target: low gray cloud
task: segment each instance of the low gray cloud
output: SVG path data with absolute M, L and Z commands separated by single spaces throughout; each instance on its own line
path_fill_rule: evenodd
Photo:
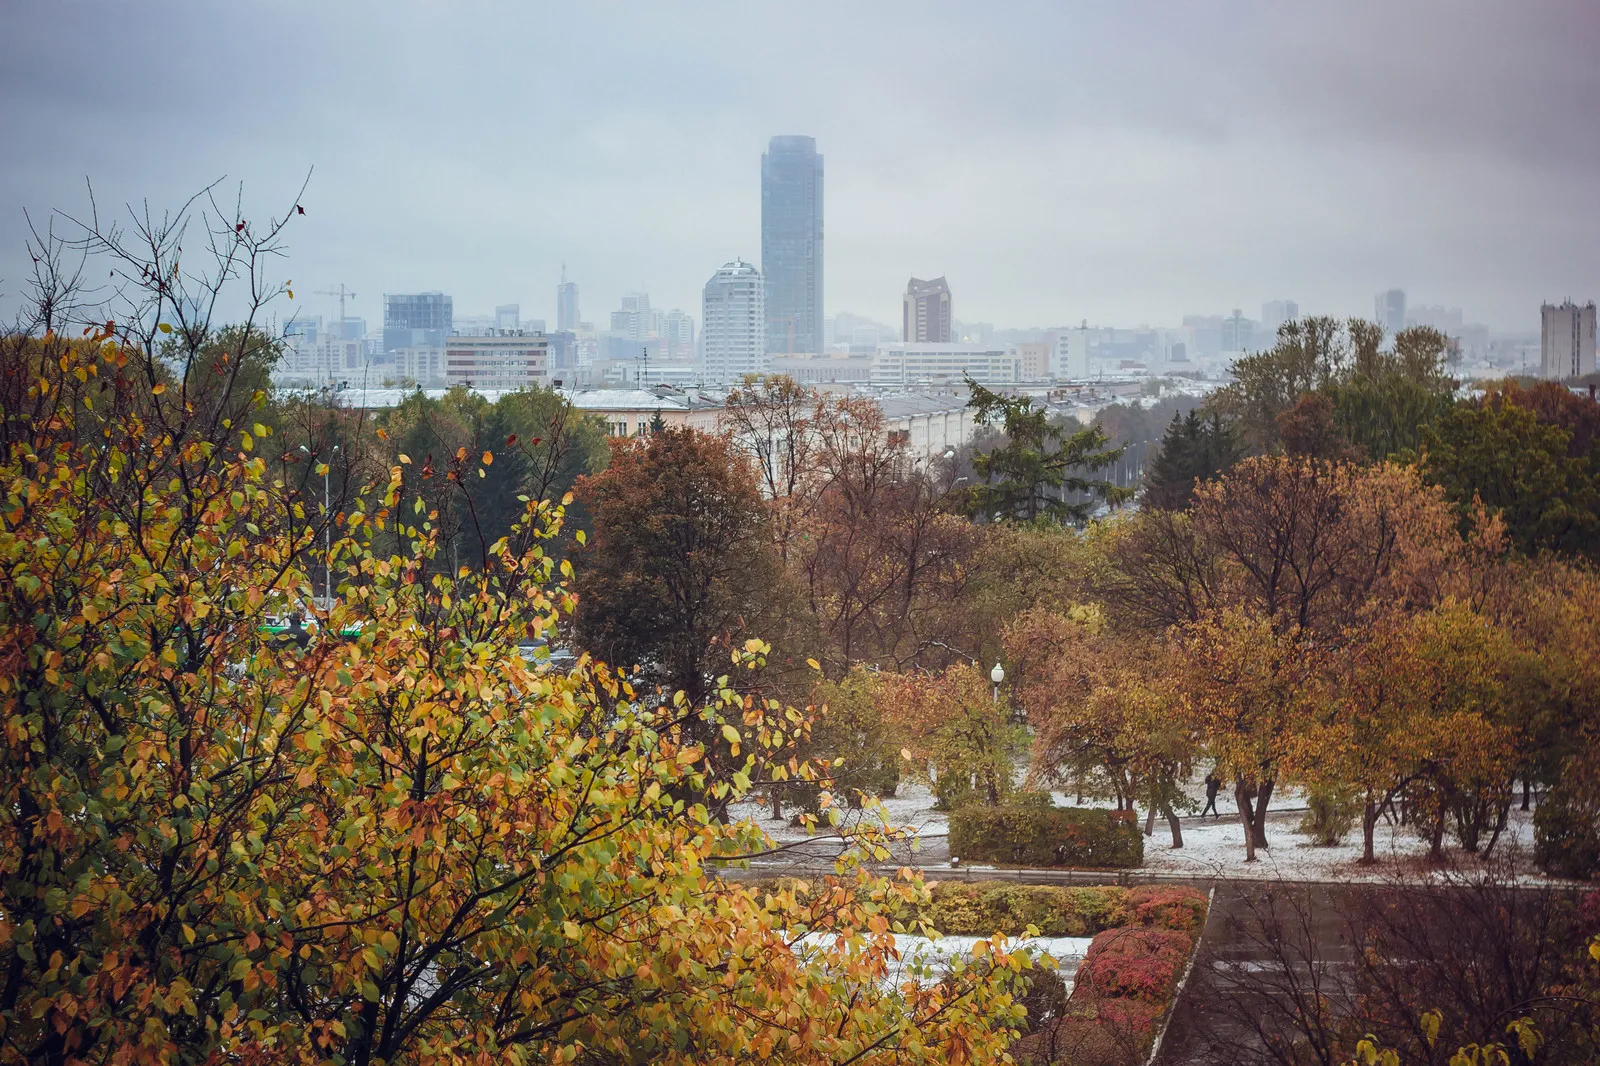
M 344 281 L 361 294 L 355 310 L 376 319 L 381 292 L 444 288 L 464 313 L 518 300 L 528 314 L 550 314 L 561 264 L 581 284 L 585 317 L 600 318 L 625 290 L 698 312 L 699 286 L 723 260 L 759 257 L 759 153 L 774 133 L 811 133 L 827 157 L 827 307 L 894 319 L 906 276 L 949 276 L 958 317 L 1010 324 L 1176 322 L 1184 312 L 1220 312 L 1287 295 L 1313 311 L 1367 313 L 1375 290 L 1401 284 L 1416 302 L 1452 304 L 1499 328 L 1534 328 L 1541 298 L 1600 296 L 1600 219 L 1593 192 L 1600 163 L 1600 10 L 1587 0 L 1214 3 L 653 4 L 625 7 L 567 4 L 58 2 L 0 7 L 0 33 L 11 45 L 0 79 L 6 159 L 0 178 L 0 283 L 12 301 L 24 270 L 22 210 L 81 209 L 86 176 L 104 204 L 143 198 L 164 206 L 225 173 L 263 210 L 277 209 L 315 166 L 286 271 L 304 288 Z

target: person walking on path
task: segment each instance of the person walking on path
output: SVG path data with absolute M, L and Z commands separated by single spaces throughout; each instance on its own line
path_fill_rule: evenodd
M 1220 813 L 1217 808 L 1217 798 L 1222 782 L 1214 770 L 1206 776 L 1205 781 L 1207 800 L 1206 806 L 1201 813 L 1202 818 L 1209 812 L 1220 817 Z

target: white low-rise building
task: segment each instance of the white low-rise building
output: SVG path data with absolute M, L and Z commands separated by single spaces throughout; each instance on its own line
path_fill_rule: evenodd
M 1021 359 L 1016 353 L 993 347 L 960 343 L 945 344 L 895 344 L 882 347 L 876 352 L 872 369 L 872 384 L 879 386 L 902 387 L 958 384 L 968 377 L 986 386 L 1014 384 L 1021 380 Z

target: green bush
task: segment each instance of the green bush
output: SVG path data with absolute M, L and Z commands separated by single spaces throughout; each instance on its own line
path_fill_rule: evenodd
M 1126 890 L 1118 887 L 1085 887 L 1025 886 L 1002 882 L 938 883 L 931 888 L 932 905 L 922 915 L 941 933 L 960 935 L 988 935 L 995 932 L 1020 936 L 1031 924 L 1043 936 L 1089 936 L 1127 921 Z
M 1314 788 L 1307 795 L 1307 810 L 1300 823 L 1299 830 L 1310 837 L 1316 846 L 1333 846 L 1339 844 L 1355 825 L 1361 809 L 1360 803 L 1347 789 L 1329 788 Z
M 1131 868 L 1143 864 L 1143 839 L 1130 812 L 1040 806 L 1032 803 L 1010 803 L 996 807 L 971 805 L 958 808 L 950 816 L 949 844 L 952 856 L 966 861 L 997 862 L 1027 866 L 1060 866 L 1102 868 Z
M 1568 791 L 1558 785 L 1547 794 L 1534 812 L 1535 844 L 1535 858 L 1541 868 L 1552 875 L 1587 880 L 1600 871 L 1600 816 L 1588 805 L 1575 800 Z
M 810 733 L 808 756 L 843 760 L 830 771 L 827 787 L 835 794 L 837 803 L 858 810 L 866 799 L 893 796 L 899 785 L 901 764 L 900 745 L 878 707 L 873 675 L 859 668 L 840 681 L 821 682 L 814 694 L 814 703 L 819 709 Z M 785 785 L 785 801 L 813 815 L 820 812 L 821 783 L 793 780 Z

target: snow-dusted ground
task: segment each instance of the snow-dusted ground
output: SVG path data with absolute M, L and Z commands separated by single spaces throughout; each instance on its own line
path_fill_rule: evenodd
M 1228 812 L 1226 817 L 1184 821 L 1182 829 L 1184 848 L 1173 850 L 1167 825 L 1158 820 L 1155 833 L 1146 839 L 1143 871 L 1209 877 L 1299 880 L 1381 881 L 1393 878 L 1398 871 L 1422 864 L 1430 846 L 1413 828 L 1380 821 L 1375 832 L 1375 866 L 1361 866 L 1362 840 L 1358 825 L 1339 844 L 1325 847 L 1315 845 L 1297 829 L 1299 815 L 1269 821 L 1267 833 L 1270 848 L 1259 852 L 1256 863 L 1245 863 L 1244 831 L 1231 804 L 1221 806 Z M 1533 836 L 1531 813 L 1513 809 L 1508 826 L 1495 846 L 1494 859 L 1512 862 L 1519 870 L 1531 868 Z M 1464 853 L 1447 831 L 1445 852 L 1451 862 L 1463 865 L 1480 861 Z
M 836 830 L 828 826 L 825 818 L 819 817 L 819 824 L 814 831 L 788 824 L 794 810 L 786 808 L 783 820 L 772 820 L 770 804 L 748 799 L 729 806 L 730 818 L 755 820 L 775 841 L 784 843 L 814 839 L 854 828 L 878 824 L 880 816 L 872 809 L 853 810 L 841 808 L 841 826 Z M 924 838 L 943 838 L 949 833 L 946 813 L 933 810 L 934 798 L 926 786 L 904 781 L 897 790 L 897 796 L 881 800 L 882 817 L 891 827 L 911 829 Z
M 1411 827 L 1380 821 L 1375 838 L 1376 865 L 1360 866 L 1361 838 L 1358 824 L 1338 846 L 1316 847 L 1298 828 L 1304 800 L 1294 789 L 1281 789 L 1273 795 L 1268 826 L 1269 849 L 1258 852 L 1258 862 L 1246 864 L 1243 833 L 1230 789 L 1224 789 L 1218 799 L 1220 816 L 1185 816 L 1182 820 L 1184 848 L 1173 850 L 1166 820 L 1157 818 L 1154 833 L 1145 838 L 1145 864 L 1138 872 L 1188 876 L 1294 880 L 1383 881 L 1424 862 L 1429 844 Z M 895 857 L 933 872 L 948 868 L 948 820 L 944 812 L 933 810 L 934 798 L 924 785 L 904 781 L 894 797 L 880 801 L 887 824 L 915 831 L 919 850 Z M 834 830 L 822 825 L 815 833 L 770 818 L 770 808 L 760 802 L 746 801 L 732 806 L 732 817 L 753 819 L 779 843 L 836 839 Z M 1512 810 L 1510 824 L 1495 847 L 1494 857 L 1501 861 L 1511 860 L 1517 870 L 1532 874 L 1532 813 Z M 879 817 L 874 810 L 843 810 L 841 830 L 873 823 Z M 1110 802 L 1055 792 L 1052 799 L 1060 806 L 1107 807 Z M 1446 853 L 1452 863 L 1471 864 L 1479 861 L 1463 852 L 1447 832 Z M 1198 807 L 1204 800 L 1204 783 L 1198 778 L 1188 784 Z
M 909 934 L 891 934 L 900 957 L 899 966 L 891 966 L 886 984 L 899 984 L 909 977 L 941 974 L 953 958 L 969 956 L 975 943 L 987 939 L 973 936 L 945 936 L 935 939 Z M 1077 969 L 1088 949 L 1091 937 L 1041 937 L 1014 939 L 1007 944 L 1008 948 L 1025 950 L 1036 957 L 1049 956 L 1055 960 L 1069 992 Z M 801 937 L 793 948 L 803 956 L 810 948 L 831 945 L 833 938 L 830 934 L 811 933 Z

